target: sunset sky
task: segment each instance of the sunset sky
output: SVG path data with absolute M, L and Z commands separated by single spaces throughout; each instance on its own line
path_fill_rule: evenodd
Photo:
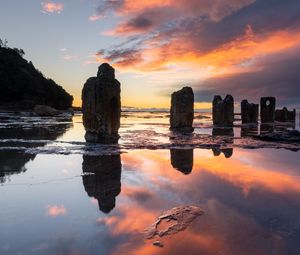
M 53 79 L 75 97 L 74 104 L 80 106 L 81 88 L 88 77 L 96 75 L 98 65 L 103 62 L 108 62 L 115 67 L 117 79 L 122 83 L 122 106 L 151 107 L 170 107 L 170 93 L 186 85 L 193 87 L 195 93 L 196 107 L 208 108 L 214 94 L 224 96 L 228 93 L 232 94 L 238 102 L 245 98 L 257 103 L 261 96 L 277 96 L 279 106 L 300 107 L 300 1 L 294 0 L 152 0 L 145 1 L 129 0 L 59 0 L 55 1 L 25 0 L 1 0 L 0 17 L 0 38 L 8 40 L 9 46 L 23 48 L 26 54 L 25 58 L 29 60 L 48 77 Z

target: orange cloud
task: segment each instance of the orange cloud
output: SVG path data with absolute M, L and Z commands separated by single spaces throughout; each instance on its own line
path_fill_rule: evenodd
M 67 214 L 67 212 L 66 208 L 62 205 L 48 205 L 46 208 L 46 214 L 51 217 L 54 217 L 63 216 Z
M 254 0 L 225 0 L 221 1 L 199 0 L 192 0 L 188 1 L 182 0 L 167 0 L 163 1 L 157 0 L 151 0 L 140 2 L 133 0 L 125 0 L 122 5 L 115 8 L 118 15 L 132 15 L 157 8 L 176 9 L 188 14 L 192 14 L 196 15 L 203 14 L 207 14 L 212 20 L 217 21 L 246 6 L 256 1 Z
M 55 13 L 59 14 L 63 11 L 64 7 L 64 4 L 62 3 L 57 3 L 50 1 L 46 1 L 48 2 L 43 2 L 41 3 L 42 7 L 42 12 L 45 13 Z
M 133 71 L 149 72 L 158 71 L 164 71 L 183 63 L 190 64 L 192 69 L 207 67 L 207 72 L 206 77 L 236 72 L 246 68 L 238 65 L 246 62 L 261 57 L 289 49 L 299 45 L 300 37 L 300 32 L 285 30 L 277 31 L 264 35 L 256 35 L 253 31 L 251 26 L 246 26 L 244 35 L 220 46 L 212 51 L 206 52 L 199 50 L 199 46 L 192 41 L 186 41 L 186 38 L 174 38 L 167 43 L 161 45 L 162 37 L 154 38 L 145 43 L 150 46 L 140 50 L 129 50 L 115 51 L 109 54 L 98 53 L 94 62 L 114 62 L 114 66 L 119 69 L 132 72 Z M 247 70 L 253 70 L 253 66 L 250 65 L 246 67 Z M 198 78 L 204 78 L 202 73 Z

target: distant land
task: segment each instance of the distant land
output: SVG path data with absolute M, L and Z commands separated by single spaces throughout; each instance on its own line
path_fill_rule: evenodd
M 22 49 L 12 48 L 8 47 L 6 42 L 0 41 L 0 108 L 17 109 L 33 109 L 35 105 L 45 105 L 50 106 L 59 110 L 65 110 L 72 107 L 73 97 L 54 81 L 45 77 L 32 63 L 23 58 L 24 52 Z

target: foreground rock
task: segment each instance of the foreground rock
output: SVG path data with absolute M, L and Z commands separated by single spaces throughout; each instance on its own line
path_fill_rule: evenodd
M 218 95 L 214 97 L 213 102 L 213 124 L 217 126 L 233 126 L 234 118 L 234 100 L 232 96 L 231 95 L 227 95 L 223 101 L 221 97 L 221 96 Z
M 170 129 L 172 130 L 185 131 L 190 132 L 188 131 L 193 131 L 193 126 L 192 128 L 194 116 L 194 94 L 192 88 L 188 87 L 185 87 L 180 90 L 176 92 L 173 93 L 171 98 L 170 121 Z
M 241 103 L 241 116 L 242 122 L 243 124 L 254 123 L 258 123 L 259 105 L 257 104 L 250 103 L 246 100 L 243 100 Z
M 295 122 L 296 116 L 296 110 L 294 109 L 291 111 L 289 111 L 285 106 L 283 109 L 279 109 L 275 111 L 275 120 L 281 122 Z
M 261 123 L 274 123 L 275 119 L 275 115 L 276 99 L 273 97 L 262 97 L 261 100 L 260 104 L 261 110 L 260 114 L 261 116 Z
M 119 81 L 115 79 L 115 69 L 105 62 L 105 64 L 100 65 L 98 70 L 97 77 L 92 77 L 87 80 L 82 91 L 82 102 L 83 122 L 86 132 L 85 138 L 87 142 L 106 143 L 117 143 L 119 138 L 118 132 L 120 125 L 121 104 L 120 95 L 120 85 Z
M 197 217 L 204 214 L 204 212 L 201 208 L 194 206 L 179 206 L 181 207 L 176 207 L 164 212 L 157 219 L 149 228 L 145 230 L 145 239 L 152 239 L 156 237 L 162 237 L 175 234 L 186 229 Z M 160 230 L 160 225 L 165 223 L 169 225 L 169 226 Z

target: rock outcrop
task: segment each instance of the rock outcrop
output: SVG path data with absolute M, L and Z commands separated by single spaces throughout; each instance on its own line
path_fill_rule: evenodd
M 120 91 L 120 85 L 119 81 L 115 79 L 115 69 L 106 63 L 100 65 L 98 70 L 97 77 L 92 77 L 88 79 L 84 85 L 82 92 L 82 102 L 83 122 L 86 132 L 85 138 L 87 142 L 106 143 L 117 143 L 119 138 L 118 132 L 120 125 L 121 106 Z
M 258 123 L 259 106 L 258 104 L 250 103 L 246 100 L 243 100 L 241 103 L 241 116 L 242 122 L 243 124 L 252 123 Z
M 231 95 L 227 95 L 223 101 L 221 97 L 221 96 L 218 95 L 214 97 L 213 102 L 213 124 L 217 126 L 233 126 L 234 118 L 234 100 L 232 96 Z
M 193 149 L 172 149 L 170 150 L 171 158 L 171 163 L 173 167 L 181 172 L 186 175 L 191 173 L 193 168 Z
M 176 234 L 180 232 L 185 230 L 196 218 L 204 214 L 204 211 L 200 208 L 196 206 L 179 206 L 163 212 L 155 221 L 152 225 L 151 225 L 144 231 L 145 239 L 152 239 L 156 237 L 163 237 Z M 168 226 L 165 228 L 161 228 L 164 223 Z
M 281 122 L 295 122 L 296 116 L 296 110 L 294 109 L 291 111 L 290 111 L 285 107 L 282 109 L 277 109 L 275 112 L 275 120 Z
M 33 64 L 24 59 L 18 50 L 0 46 L 0 107 L 6 109 L 13 109 L 32 110 L 35 105 L 46 105 L 59 110 L 65 110 L 72 107 L 73 97 L 60 86 L 56 84 L 53 80 L 45 78 L 41 72 L 35 68 Z
M 34 107 L 34 111 L 37 115 L 42 116 L 55 116 L 59 114 L 59 112 L 55 109 L 49 106 L 43 105 L 37 105 Z
M 89 197 L 94 197 L 98 202 L 99 210 L 105 213 L 109 213 L 115 206 L 115 201 L 117 197 L 121 191 L 121 160 L 120 155 L 109 155 L 95 156 L 83 155 L 83 161 L 82 166 L 83 174 L 82 178 L 84 187 Z
M 182 89 L 173 93 L 171 97 L 170 121 L 170 129 L 173 130 L 178 131 L 189 132 L 193 131 L 194 109 L 194 95 L 193 91 L 191 87 L 183 87 Z
M 275 119 L 275 113 L 276 101 L 275 97 L 262 97 L 260 101 L 260 106 L 261 110 L 260 113 L 261 119 L 261 123 L 274 123 Z

